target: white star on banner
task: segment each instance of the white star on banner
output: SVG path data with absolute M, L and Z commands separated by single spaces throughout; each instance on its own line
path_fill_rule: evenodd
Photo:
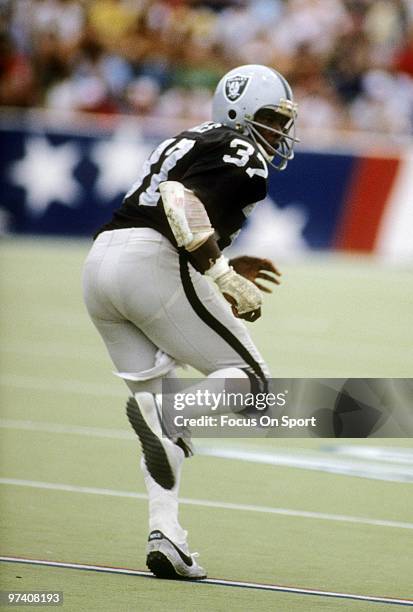
M 10 178 L 15 184 L 24 188 L 26 192 L 26 204 L 34 214 L 41 216 L 52 202 L 56 201 L 69 207 L 75 207 L 80 188 L 73 175 L 73 170 L 79 161 L 79 154 L 78 147 L 71 143 L 61 144 L 54 146 L 43 136 L 33 136 L 26 139 L 25 146 L 25 154 L 23 158 L 13 163 L 10 169 Z
M 127 124 L 118 129 L 110 140 L 102 140 L 94 145 L 90 155 L 91 159 L 98 168 L 99 172 L 96 184 L 96 190 L 101 198 L 108 201 L 121 194 L 125 194 L 138 177 L 141 167 L 152 149 L 143 143 L 140 136 L 136 131 L 136 127 Z
M 231 255 L 242 251 L 255 256 L 269 258 L 283 256 L 287 257 L 308 250 L 308 246 L 302 235 L 308 216 L 304 209 L 297 205 L 290 205 L 285 208 L 278 208 L 271 198 L 267 197 L 264 201 L 259 203 L 250 217 L 248 225 L 241 233 L 240 239 L 231 250 Z

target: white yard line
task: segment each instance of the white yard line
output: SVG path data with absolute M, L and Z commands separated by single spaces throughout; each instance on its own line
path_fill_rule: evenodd
M 361 458 L 357 460 L 350 457 L 340 457 L 317 451 L 287 451 L 269 452 L 251 451 L 243 449 L 225 448 L 207 448 L 201 448 L 200 453 L 222 458 L 235 459 L 264 464 L 319 471 L 355 477 L 359 477 L 390 482 L 413 483 L 413 466 L 388 465 L 383 461 L 374 461 Z
M 279 332 L 279 336 L 288 338 L 288 342 L 282 349 L 287 352 L 293 352 L 297 350 L 297 341 L 302 352 L 322 356 L 333 354 L 337 347 L 337 341 L 323 335 L 316 331 L 318 324 L 316 320 L 314 326 L 298 329 L 296 326 L 290 330 L 284 328 Z M 80 346 L 46 343 L 44 345 L 36 343 L 11 341 L 3 340 L 0 352 L 32 355 L 39 354 L 43 356 L 70 358 L 78 356 L 82 359 L 95 358 L 97 353 L 92 349 L 90 354 Z M 386 347 L 386 353 L 390 353 L 400 361 L 401 352 L 407 357 L 413 357 L 413 350 L 405 334 L 393 339 L 397 346 L 387 346 L 385 336 L 370 336 L 364 345 L 360 347 L 358 338 L 348 336 L 340 340 L 349 350 L 357 348 L 357 354 L 365 358 L 371 359 L 374 352 L 381 347 Z M 302 338 L 304 334 L 308 336 L 317 336 L 317 345 L 302 346 Z M 41 326 L 50 325 L 50 320 L 43 320 L 40 314 L 35 323 Z M 79 319 L 76 323 L 76 327 L 85 327 Z M 100 358 L 104 358 L 104 352 L 102 352 Z M 62 320 L 68 321 L 63 315 Z M 72 318 L 69 317 L 72 326 Z
M 137 435 L 133 433 L 132 429 L 128 430 L 105 428 L 99 428 L 74 425 L 69 425 L 57 423 L 38 421 L 7 419 L 0 418 L 0 429 L 5 429 L 29 431 L 35 431 L 49 433 L 70 434 L 91 437 L 118 439 L 120 440 L 125 439 L 137 441 Z
M 14 374 L 2 374 L 0 377 L 0 385 L 7 387 L 11 387 L 23 389 L 28 389 L 36 391 L 52 391 L 55 393 L 61 392 L 78 394 L 86 396 L 125 398 L 127 397 L 127 389 L 120 384 L 118 392 L 114 386 L 97 383 L 81 382 L 77 380 L 40 378 L 35 376 L 29 376 Z
M 261 451 L 224 445 L 209 447 L 207 439 L 195 441 L 196 450 L 197 454 L 226 459 L 245 461 L 253 463 L 325 472 L 348 476 L 365 478 L 390 482 L 413 483 L 413 452 L 409 449 L 382 448 L 378 447 L 343 446 L 337 445 L 326 447 L 326 450 L 284 449 L 279 449 L 275 452 L 265 450 Z M 77 435 L 100 438 L 106 438 L 124 440 L 137 440 L 136 436 L 132 431 L 117 429 L 88 427 L 36 421 L 5 419 L 0 419 L 0 429 L 31 431 L 38 431 L 46 433 Z
M 334 444 L 325 447 L 325 450 L 341 456 L 348 456 L 368 460 L 366 461 L 373 460 L 383 461 L 387 463 L 403 464 L 413 466 L 413 439 L 411 448 L 407 447 L 384 447 L 353 445 L 340 445 Z
M 9 354 L 26 355 L 32 357 L 43 357 L 87 360 L 96 362 L 97 352 L 92 345 L 88 347 L 68 344 L 45 342 L 46 343 L 12 342 L 2 341 L 0 353 Z M 101 353 L 101 361 L 103 364 L 105 357 L 103 350 Z
M 381 519 L 318 512 L 314 512 L 283 508 L 244 504 L 188 498 L 180 498 L 180 504 L 220 509 L 253 512 L 259 513 L 311 519 L 383 527 L 413 530 L 413 523 Z M 74 485 L 10 478 L 0 478 L 0 484 L 7 486 L 17 486 L 45 490 L 49 490 L 73 493 L 125 498 L 130 498 L 142 500 L 147 500 L 147 494 L 103 488 L 87 487 Z

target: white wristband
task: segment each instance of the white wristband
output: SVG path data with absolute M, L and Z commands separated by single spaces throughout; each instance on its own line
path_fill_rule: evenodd
M 220 277 L 224 274 L 231 270 L 227 258 L 223 255 L 221 255 L 209 269 L 205 271 L 205 275 L 209 276 L 214 282 Z

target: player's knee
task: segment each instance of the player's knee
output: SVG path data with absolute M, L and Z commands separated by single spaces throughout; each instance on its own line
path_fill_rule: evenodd
M 223 388 L 227 396 L 238 397 L 249 398 L 265 398 L 268 388 L 268 379 L 262 370 L 256 371 L 248 366 L 243 367 L 234 367 L 222 368 L 211 373 L 208 377 L 211 381 L 211 390 L 216 388 L 213 381 L 223 381 Z M 245 407 L 242 400 L 235 405 L 239 407 L 235 410 L 235 406 L 232 407 L 232 411 L 237 411 L 242 413 Z
M 248 378 L 248 375 L 244 369 L 239 367 L 229 367 L 225 368 L 222 368 L 215 371 L 208 375 L 209 378 L 227 379 L 231 379 Z
M 227 380 L 234 379 L 246 379 L 249 381 L 252 392 L 265 391 L 268 387 L 268 383 L 269 373 L 266 367 L 261 367 L 254 369 L 251 366 L 233 367 L 221 368 L 209 374 L 208 378 L 215 379 L 223 379 Z

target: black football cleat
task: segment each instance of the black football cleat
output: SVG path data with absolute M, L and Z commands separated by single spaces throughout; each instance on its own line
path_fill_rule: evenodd
M 126 410 L 128 418 L 140 441 L 146 466 L 153 479 L 162 487 L 169 490 L 175 486 L 176 480 L 176 473 L 183 458 L 184 450 L 163 434 L 156 408 L 155 397 L 149 393 L 139 393 L 134 397 L 129 397 Z

